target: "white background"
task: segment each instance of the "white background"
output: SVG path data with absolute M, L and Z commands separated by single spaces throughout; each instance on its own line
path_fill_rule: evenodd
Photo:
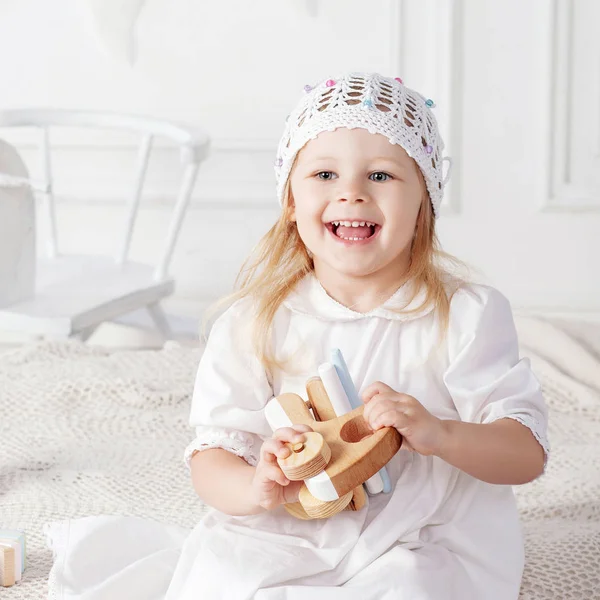
M 600 315 L 600 3 L 595 0 L 277 0 L 202 2 L 195 0 L 146 0 L 133 31 L 136 56 L 133 64 L 111 52 L 93 32 L 86 0 L 5 0 L 0 3 L 0 108 L 49 107 L 114 110 L 165 117 L 206 129 L 213 139 L 213 154 L 202 170 L 171 269 L 179 281 L 176 296 L 167 303 L 168 312 L 197 318 L 205 304 L 230 290 L 243 257 L 277 217 L 272 164 L 284 120 L 306 84 L 345 70 L 374 70 L 403 80 L 434 100 L 449 152 L 457 161 L 439 229 L 444 247 L 472 265 L 509 297 L 515 308 Z M 117 243 L 114 236 L 133 177 L 135 141 L 124 136 L 60 132 L 54 137 L 61 250 L 81 252 L 113 251 Z M 153 159 L 132 257 L 151 262 L 157 254 L 180 171 L 176 149 L 162 144 Z M 35 139 L 29 132 L 0 130 L 0 136 L 16 143 L 33 172 L 37 173 Z

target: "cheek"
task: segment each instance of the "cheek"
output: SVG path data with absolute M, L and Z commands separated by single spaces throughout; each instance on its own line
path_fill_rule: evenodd
M 311 249 L 312 244 L 319 238 L 322 233 L 321 228 L 322 227 L 321 217 L 312 204 L 304 201 L 304 197 L 300 202 L 296 202 L 295 219 L 299 235 L 305 244 Z
M 307 186 L 299 186 L 298 191 L 294 193 L 295 209 L 296 218 L 299 227 L 312 227 L 316 224 L 321 226 L 323 212 L 325 208 L 325 204 L 316 192 L 311 193 Z
M 403 186 L 399 189 L 394 191 L 396 192 L 393 196 L 386 199 L 386 212 L 390 218 L 394 221 L 395 226 L 403 231 L 407 231 L 414 232 L 423 198 L 423 194 L 420 187 L 416 186 Z
M 320 214 L 310 210 L 305 209 L 297 212 L 297 218 L 296 220 L 299 233 L 302 239 L 306 241 L 308 240 L 315 239 L 320 236 L 326 231 L 321 219 Z
M 416 227 L 417 220 L 419 212 L 419 207 L 409 206 L 405 206 L 395 210 L 388 220 L 391 226 L 388 230 L 388 234 L 399 244 L 403 245 L 413 238 Z

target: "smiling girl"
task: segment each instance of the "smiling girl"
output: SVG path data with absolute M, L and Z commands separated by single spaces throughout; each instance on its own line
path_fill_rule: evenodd
M 372 73 L 352 73 L 309 86 L 288 119 L 275 164 L 281 216 L 256 249 L 230 307 L 215 322 L 199 367 L 189 420 L 197 433 L 186 454 L 196 492 L 213 509 L 188 538 L 167 598 L 181 600 L 196 598 L 237 600 L 316 599 L 505 600 L 518 597 L 523 564 L 523 542 L 511 486 L 531 481 L 542 474 L 547 456 L 546 410 L 539 386 L 526 361 L 519 359 L 516 335 L 509 303 L 496 289 L 463 281 L 448 272 L 434 231 L 446 182 L 444 148 L 432 110 L 434 103 L 404 85 L 401 80 Z M 372 429 L 395 426 L 403 437 L 403 446 L 387 466 L 392 484 L 392 493 L 373 496 L 361 511 L 344 511 L 326 520 L 303 521 L 290 516 L 281 505 L 297 500 L 300 483 L 287 480 L 276 460 L 290 454 L 286 443 L 302 441 L 307 427 L 284 428 L 272 433 L 263 412 L 270 398 L 288 392 L 305 395 L 305 383 L 336 347 L 342 350 L 353 380 L 365 404 L 364 417 Z

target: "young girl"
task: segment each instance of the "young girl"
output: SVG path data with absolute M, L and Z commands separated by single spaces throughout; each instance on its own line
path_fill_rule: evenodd
M 523 543 L 511 486 L 528 482 L 542 474 L 547 455 L 546 410 L 540 388 L 526 361 L 519 359 L 515 329 L 508 301 L 491 287 L 469 284 L 444 271 L 434 229 L 445 185 L 443 146 L 432 111 L 433 103 L 405 86 L 400 79 L 354 72 L 309 86 L 288 119 L 275 164 L 281 217 L 263 239 L 230 308 L 214 324 L 198 372 L 190 417 L 197 436 L 186 452 L 197 495 L 214 508 L 187 539 L 167 596 L 168 600 L 207 599 L 306 600 L 307 594 L 316 599 L 505 600 L 518 597 L 523 564 Z M 371 496 L 362 511 L 344 511 L 326 520 L 299 520 L 281 506 L 297 500 L 300 483 L 288 481 L 275 459 L 290 454 L 284 443 L 302 441 L 306 426 L 271 431 L 263 412 L 268 401 L 288 391 L 306 397 L 305 383 L 329 357 L 333 348 L 340 348 L 365 405 L 364 416 L 372 429 L 395 427 L 403 437 L 402 448 L 387 465 L 393 492 Z

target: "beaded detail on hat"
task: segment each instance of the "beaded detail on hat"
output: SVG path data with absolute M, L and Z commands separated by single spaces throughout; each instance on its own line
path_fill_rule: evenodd
M 423 173 L 436 218 L 438 214 L 449 172 L 444 178 L 443 162 L 451 160 L 443 155 L 444 146 L 432 108 L 436 106 L 432 100 L 405 86 L 400 78 L 385 77 L 375 73 L 356 73 L 326 79 L 314 86 L 305 86 L 303 96 L 288 118 L 284 132 L 279 144 L 275 166 L 278 200 L 282 204 L 285 187 L 296 155 L 308 141 L 325 131 L 332 131 L 341 127 L 366 129 L 371 133 L 378 133 L 387 137 L 391 143 L 400 145 L 416 162 Z

